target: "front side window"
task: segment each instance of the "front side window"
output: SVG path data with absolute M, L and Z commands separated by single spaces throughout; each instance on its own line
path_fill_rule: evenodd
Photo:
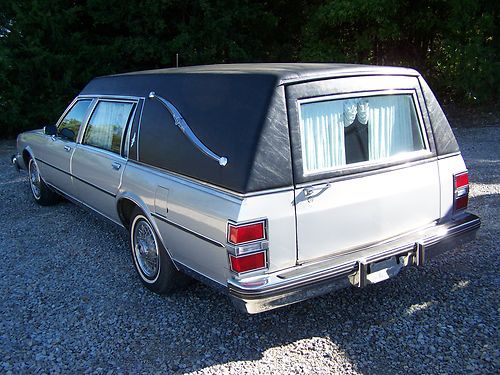
M 88 123 L 84 136 L 83 143 L 102 149 L 118 153 L 120 153 L 123 133 L 128 122 L 135 103 L 130 103 L 106 101 L 100 101 L 97 105 Z
M 300 104 L 300 124 L 302 155 L 304 170 L 304 174 L 318 173 L 343 167 L 352 164 L 366 162 L 375 162 L 396 157 L 402 157 L 406 154 L 426 149 L 420 128 L 411 94 L 398 94 L 328 100 L 304 103 Z
M 88 99 L 77 101 L 71 109 L 65 116 L 58 126 L 58 133 L 68 134 L 68 130 L 73 134 L 72 140 L 74 140 L 77 134 L 84 119 L 86 113 L 92 101 L 93 100 Z M 65 132 L 63 129 L 67 129 Z

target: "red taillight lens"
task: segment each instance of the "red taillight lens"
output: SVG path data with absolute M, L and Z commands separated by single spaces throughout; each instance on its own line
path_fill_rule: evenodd
M 254 223 L 243 225 L 236 226 L 229 223 L 228 236 L 228 242 L 232 244 L 239 244 L 265 239 L 265 226 L 263 220 L 262 222 Z
M 261 269 L 265 267 L 265 252 L 261 252 L 253 254 L 244 256 L 236 257 L 230 254 L 230 261 L 232 270 L 238 273 L 247 272 L 253 270 Z
M 457 175 L 455 175 L 455 189 L 462 188 L 460 187 L 468 186 L 469 182 L 468 174 L 469 173 L 465 172 Z
M 468 204 L 469 183 L 468 172 L 463 172 L 454 176 L 454 211 L 462 210 L 466 209 Z

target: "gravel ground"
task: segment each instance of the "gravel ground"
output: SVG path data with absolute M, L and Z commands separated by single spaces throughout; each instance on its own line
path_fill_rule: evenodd
M 0 220 L 0 245 L 4 258 L 0 265 L 0 373 L 361 373 L 499 373 L 498 300 L 500 181 L 500 126 L 474 129 L 460 129 L 456 132 L 468 165 L 472 182 L 470 210 L 482 216 L 483 224 L 476 240 L 448 255 L 439 257 L 421 269 L 411 268 L 395 279 L 360 290 L 354 288 L 255 316 L 243 315 L 234 310 L 226 298 L 197 283 L 173 296 L 163 297 L 152 294 L 142 287 L 132 267 L 128 252 L 126 233 L 67 201 L 51 208 L 37 206 L 31 199 L 25 174 L 18 174 L 9 166 L 8 157 L 13 151 L 13 142 L 0 142 L 0 198 L 2 202 Z

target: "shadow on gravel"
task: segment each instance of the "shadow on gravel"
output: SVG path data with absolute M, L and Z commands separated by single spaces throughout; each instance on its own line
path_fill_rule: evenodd
M 476 241 L 419 269 L 410 268 L 394 279 L 362 289 L 353 288 L 255 316 L 244 315 L 236 311 L 225 297 L 198 283 L 172 296 L 163 297 L 152 294 L 140 285 L 129 258 L 126 232 L 67 202 L 49 208 L 36 206 L 31 200 L 26 182 L 11 170 L 4 160 L 9 148 L 2 147 L 0 155 L 0 197 L 4 203 L 0 220 L 0 247 L 3 251 L 3 259 L 0 263 L 0 295 L 4 296 L 0 308 L 0 372 L 79 372 L 182 373 L 200 370 L 208 372 L 232 371 L 265 372 L 274 372 L 277 365 L 285 372 L 308 372 L 419 373 L 496 372 L 495 360 L 498 293 L 498 229 L 492 223 L 498 212 L 498 196 L 485 194 L 471 199 L 471 210 L 486 219 Z

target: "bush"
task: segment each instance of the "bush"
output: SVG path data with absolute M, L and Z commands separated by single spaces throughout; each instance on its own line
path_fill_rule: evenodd
M 0 0 L 0 137 L 10 137 L 24 130 L 55 122 L 64 108 L 92 77 L 113 73 L 173 66 L 177 52 L 182 65 L 214 63 L 272 61 L 328 61 L 410 66 L 422 72 L 442 99 L 470 105 L 492 102 L 498 97 L 499 75 L 497 10 L 493 2 L 485 0 L 425 0 L 414 2 L 407 0 L 338 0 L 332 1 L 278 0 L 271 2 L 224 0 L 175 0 L 165 1 L 145 0 L 140 3 L 123 2 L 116 0 L 89 0 L 80 2 L 65 0 Z

